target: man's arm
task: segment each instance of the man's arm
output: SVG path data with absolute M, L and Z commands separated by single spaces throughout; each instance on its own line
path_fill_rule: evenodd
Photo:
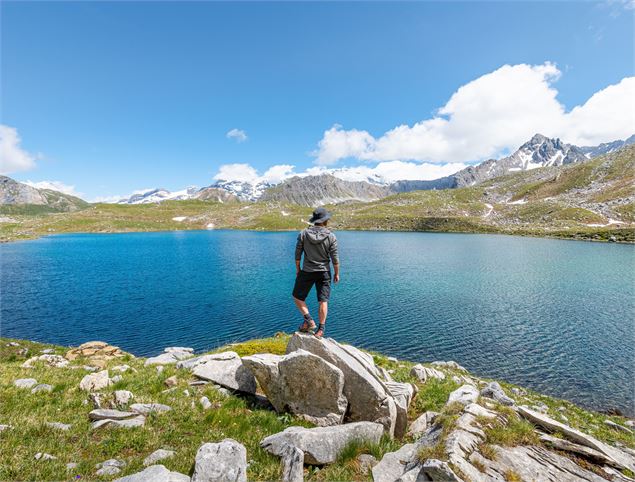
M 297 238 L 296 246 L 295 251 L 295 259 L 296 271 L 296 275 L 299 274 L 300 270 L 301 259 L 303 251 L 303 243 L 302 232 L 300 232 Z
M 336 239 L 335 235 L 331 234 L 332 239 L 330 241 L 330 255 L 331 261 L 333 265 L 334 271 L 334 283 L 338 283 L 340 279 L 340 269 L 338 249 L 337 239 Z

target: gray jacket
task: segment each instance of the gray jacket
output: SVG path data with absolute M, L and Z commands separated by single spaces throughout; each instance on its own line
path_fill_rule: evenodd
M 305 229 L 299 233 L 297 240 L 295 252 L 295 260 L 300 261 L 304 252 L 304 260 L 302 270 L 308 272 L 330 271 L 329 260 L 334 264 L 339 264 L 337 240 L 334 234 L 328 228 L 321 226 L 312 226 Z

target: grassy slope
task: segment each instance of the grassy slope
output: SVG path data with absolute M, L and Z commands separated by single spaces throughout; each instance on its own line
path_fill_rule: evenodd
M 635 145 L 613 154 L 602 156 L 585 163 L 559 168 L 546 168 L 523 172 L 495 179 L 477 186 L 453 190 L 419 191 L 394 195 L 371 203 L 352 203 L 328 206 L 334 213 L 333 225 L 336 229 L 464 232 L 498 233 L 606 240 L 612 235 L 621 241 L 635 241 L 635 150 Z M 310 213 L 309 209 L 289 204 L 271 203 L 225 203 L 198 201 L 170 201 L 155 205 L 128 205 L 96 204 L 78 212 L 49 214 L 28 208 L 0 207 L 0 214 L 8 214 L 15 222 L 0 223 L 0 240 L 26 239 L 49 233 L 80 232 L 117 232 L 204 229 L 210 222 L 217 228 L 279 230 L 294 230 L 302 228 Z M 627 222 L 624 226 L 608 225 L 609 217 Z M 172 217 L 187 216 L 186 221 L 176 222 Z M 600 213 L 595 207 L 603 202 L 604 212 Z M 526 204 L 510 204 L 515 201 L 526 201 Z M 488 204 L 493 207 L 490 216 Z
M 149 417 L 144 428 L 90 430 L 87 415 L 93 406 L 84 404 L 87 395 L 78 389 L 79 382 L 87 372 L 81 369 L 39 367 L 27 369 L 19 367 L 27 357 L 38 354 L 43 348 L 53 348 L 57 354 L 65 354 L 66 348 L 0 337 L 0 424 L 11 424 L 13 428 L 0 432 L 0 480 L 61 480 L 80 476 L 84 480 L 95 480 L 95 464 L 111 458 L 123 459 L 128 464 L 119 476 L 143 470 L 142 459 L 159 448 L 176 450 L 177 456 L 160 462 L 172 470 L 190 474 L 196 451 L 202 443 L 231 437 L 246 445 L 249 463 L 248 480 L 277 480 L 280 475 L 279 459 L 268 454 L 259 447 L 260 439 L 292 425 L 310 425 L 288 414 L 279 415 L 255 405 L 252 399 L 235 396 L 224 397 L 212 387 L 189 387 L 190 373 L 168 365 L 160 375 L 154 367 L 143 367 L 143 359 L 127 358 L 111 362 L 109 366 L 126 363 L 137 371 L 124 373 L 122 381 L 102 391 L 106 396 L 117 389 L 127 389 L 135 394 L 134 402 L 154 402 L 165 403 L 173 408 L 172 412 Z M 635 448 L 635 441 L 632 436 L 611 429 L 602 422 L 607 418 L 623 423 L 621 417 L 610 417 L 583 410 L 568 402 L 529 392 L 521 402 L 530 405 L 542 402 L 548 406 L 550 415 L 562 421 L 565 415 L 569 424 L 608 442 L 619 442 Z M 444 382 L 434 380 L 422 385 L 409 375 L 412 362 L 390 362 L 385 356 L 374 354 L 377 364 L 393 371 L 395 380 L 417 383 L 419 391 L 410 408 L 409 417 L 411 421 L 427 410 L 442 411 L 450 392 L 459 386 L 448 377 Z M 373 446 L 354 445 L 348 448 L 337 463 L 323 468 L 307 467 L 304 472 L 308 480 L 369 480 L 369 474 L 362 474 L 355 458 L 360 453 L 370 453 L 378 458 L 411 440 L 395 441 L 384 439 L 380 444 Z M 243 356 L 261 352 L 284 353 L 288 337 L 280 336 L 262 340 L 253 340 L 228 347 Z M 27 390 L 14 387 L 13 380 L 26 377 L 54 385 L 54 392 L 32 394 Z M 179 381 L 178 390 L 163 394 L 165 379 L 175 374 Z M 67 433 L 47 427 L 44 423 L 53 421 L 74 424 Z M 203 411 L 196 401 L 205 394 L 218 407 Z M 39 451 L 58 456 L 55 461 L 35 461 L 34 456 Z M 66 470 L 65 463 L 76 462 L 80 465 L 71 471 Z M 513 435 L 493 432 L 492 440 Z M 26 357 L 17 353 L 24 347 L 30 348 Z M 7 346 L 9 341 L 19 341 L 20 347 Z M 503 384 L 505 389 L 510 390 L 512 385 Z M 186 388 L 192 396 L 182 393 Z M 82 365 L 80 359 L 72 364 Z

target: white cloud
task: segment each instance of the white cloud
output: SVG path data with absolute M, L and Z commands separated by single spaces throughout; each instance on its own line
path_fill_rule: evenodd
M 62 182 L 58 181 L 40 181 L 36 182 L 28 180 L 23 182 L 23 183 L 36 188 L 41 189 L 47 189 L 56 191 L 60 192 L 74 196 L 80 197 L 84 194 L 77 192 L 74 185 L 67 185 Z
M 629 77 L 596 93 L 586 102 L 568 112 L 557 99 L 557 90 L 552 86 L 562 74 L 554 64 L 547 62 L 541 65 L 506 65 L 460 87 L 434 117 L 417 123 L 412 126 L 400 125 L 376 138 L 366 131 L 355 129 L 345 130 L 337 124 L 325 132 L 314 153 L 317 165 L 332 165 L 345 158 L 354 158 L 365 161 L 402 161 L 415 160 L 436 163 L 476 161 L 500 155 L 504 151 L 515 149 L 537 132 L 553 137 L 559 137 L 566 142 L 586 145 L 626 138 L 635 132 L 635 77 Z
M 14 172 L 30 170 L 34 168 L 36 157 L 20 147 L 21 139 L 16 129 L 6 125 L 0 125 L 0 174 L 9 174 Z
M 252 183 L 257 182 L 259 176 L 257 171 L 251 165 L 244 163 L 235 163 L 233 164 L 229 164 L 221 165 L 218 172 L 214 177 L 215 180 L 235 181 Z
M 225 134 L 227 138 L 236 140 L 236 142 L 240 143 L 245 142 L 248 138 L 248 137 L 245 131 L 240 129 L 234 128 L 232 129 Z

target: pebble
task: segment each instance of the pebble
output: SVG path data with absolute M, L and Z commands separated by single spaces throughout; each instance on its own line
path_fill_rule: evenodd
M 112 377 L 111 380 L 112 383 L 117 383 L 124 379 L 123 378 L 121 375 L 116 375 Z
M 71 470 L 77 468 L 78 466 L 78 464 L 74 462 L 71 462 L 66 464 L 66 468 L 67 470 Z
M 53 388 L 53 386 L 48 384 L 39 384 L 32 388 L 31 393 L 46 392 L 52 392 Z
M 72 426 L 71 424 L 66 424 L 58 422 L 46 422 L 46 425 L 52 428 L 64 431 L 68 431 Z
M 162 365 L 158 365 L 156 369 L 157 369 L 157 373 L 159 374 L 163 372 L 164 368 Z
M 14 381 L 14 386 L 18 387 L 19 388 L 30 388 L 36 385 L 38 381 L 32 378 L 27 378 L 25 379 L 18 379 Z
M 164 384 L 168 387 L 174 387 L 178 384 L 178 380 L 176 376 L 177 375 L 175 375 L 168 378 L 164 381 Z
M 204 410 L 208 410 L 208 409 L 212 408 L 212 404 L 208 398 L 209 397 L 204 396 L 199 399 L 201 405 Z
M 34 458 L 37 460 L 55 460 L 58 458 L 57 457 L 47 453 L 42 453 L 40 452 L 36 454 Z
M 158 449 L 143 460 L 143 465 L 146 466 L 154 464 L 159 461 L 168 458 L 172 457 L 176 454 L 174 451 L 162 449 Z
M 123 373 L 131 369 L 131 367 L 127 365 L 119 365 L 112 368 L 113 371 L 117 371 Z
M 5 424 L 0 424 L 0 432 L 13 428 L 11 425 Z
M 115 459 L 111 459 L 97 464 L 96 467 L 97 468 L 96 475 L 114 475 L 118 474 L 125 465 L 125 462 Z
M 119 406 L 123 405 L 127 405 L 134 397 L 133 393 L 127 390 L 117 390 L 114 392 L 114 396 L 115 404 Z
M 44 349 L 40 351 L 41 353 L 45 354 L 49 354 L 54 353 L 55 350 L 50 348 L 46 349 Z

